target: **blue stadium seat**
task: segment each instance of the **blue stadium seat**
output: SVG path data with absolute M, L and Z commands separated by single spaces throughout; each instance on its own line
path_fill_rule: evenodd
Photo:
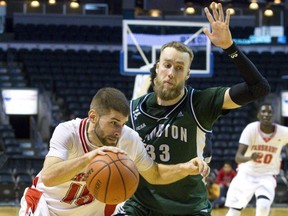
M 27 186 L 28 187 L 32 185 L 32 176 L 30 174 L 23 172 L 17 172 L 19 173 L 15 173 L 15 181 L 17 197 L 20 198 L 22 197 L 23 193 Z
M 12 202 L 11 203 L 16 201 L 16 191 L 15 193 L 16 184 L 15 180 L 12 174 L 10 173 L 1 173 L 0 171 L 0 202 L 6 202 L 4 203 L 10 202 Z

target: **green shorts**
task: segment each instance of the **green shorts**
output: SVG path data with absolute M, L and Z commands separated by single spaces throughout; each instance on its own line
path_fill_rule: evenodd
M 145 207 L 133 199 L 130 199 L 125 202 L 125 204 L 120 208 L 119 208 L 115 215 L 114 213 L 113 216 L 175 216 L 177 215 L 169 214 L 165 214 L 153 211 Z M 209 212 L 201 212 L 190 214 L 180 214 L 183 216 L 211 216 L 210 210 Z

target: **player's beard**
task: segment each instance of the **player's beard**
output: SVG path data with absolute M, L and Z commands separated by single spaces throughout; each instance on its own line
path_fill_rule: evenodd
M 167 100 L 172 100 L 178 97 L 181 93 L 184 87 L 185 83 L 185 81 L 182 82 L 175 86 L 176 87 L 170 88 L 166 88 L 163 82 L 159 81 L 158 78 L 155 78 L 154 81 L 154 90 L 157 96 L 158 97 L 162 100 L 169 101 Z
M 109 136 L 105 135 L 105 134 L 104 130 L 101 129 L 101 125 L 100 127 L 99 121 L 97 121 L 94 128 L 94 133 L 95 135 L 99 140 L 103 146 L 116 146 L 118 141 L 118 138 L 117 141 L 112 143 L 112 142 L 108 140 Z

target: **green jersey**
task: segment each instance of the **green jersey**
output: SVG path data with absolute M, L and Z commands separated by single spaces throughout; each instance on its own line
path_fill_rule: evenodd
M 189 85 L 185 89 L 185 94 L 181 100 L 176 104 L 172 106 L 159 106 L 156 101 L 156 94 L 153 92 L 139 98 L 131 101 L 131 111 L 128 125 L 138 132 L 146 145 L 146 149 L 155 162 L 165 164 L 173 164 L 186 162 L 197 156 L 202 158 L 211 156 L 209 150 L 211 146 L 206 143 L 210 141 L 209 137 L 212 132 L 212 126 L 215 121 L 222 113 L 222 107 L 224 98 L 224 94 L 227 88 L 209 88 L 203 91 L 192 89 Z M 191 214 L 199 212 L 211 212 L 211 206 L 208 200 L 205 184 L 200 174 L 195 176 L 190 176 L 169 185 L 151 185 L 141 178 L 138 189 L 132 199 L 134 199 L 145 207 L 157 212 L 164 214 Z

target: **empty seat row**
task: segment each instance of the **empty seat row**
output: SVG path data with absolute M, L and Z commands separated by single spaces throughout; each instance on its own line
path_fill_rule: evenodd
M 44 41 L 48 42 L 55 41 L 59 42 L 59 41 L 67 43 L 72 42 L 84 42 L 91 43 L 89 42 L 98 43 L 116 43 L 120 44 L 122 41 L 122 28 L 119 26 L 112 27 L 106 26 L 94 26 L 62 25 L 56 25 L 50 24 L 52 25 L 38 24 L 21 24 L 19 23 L 14 26 L 13 31 L 15 35 L 15 40 L 20 41 Z

